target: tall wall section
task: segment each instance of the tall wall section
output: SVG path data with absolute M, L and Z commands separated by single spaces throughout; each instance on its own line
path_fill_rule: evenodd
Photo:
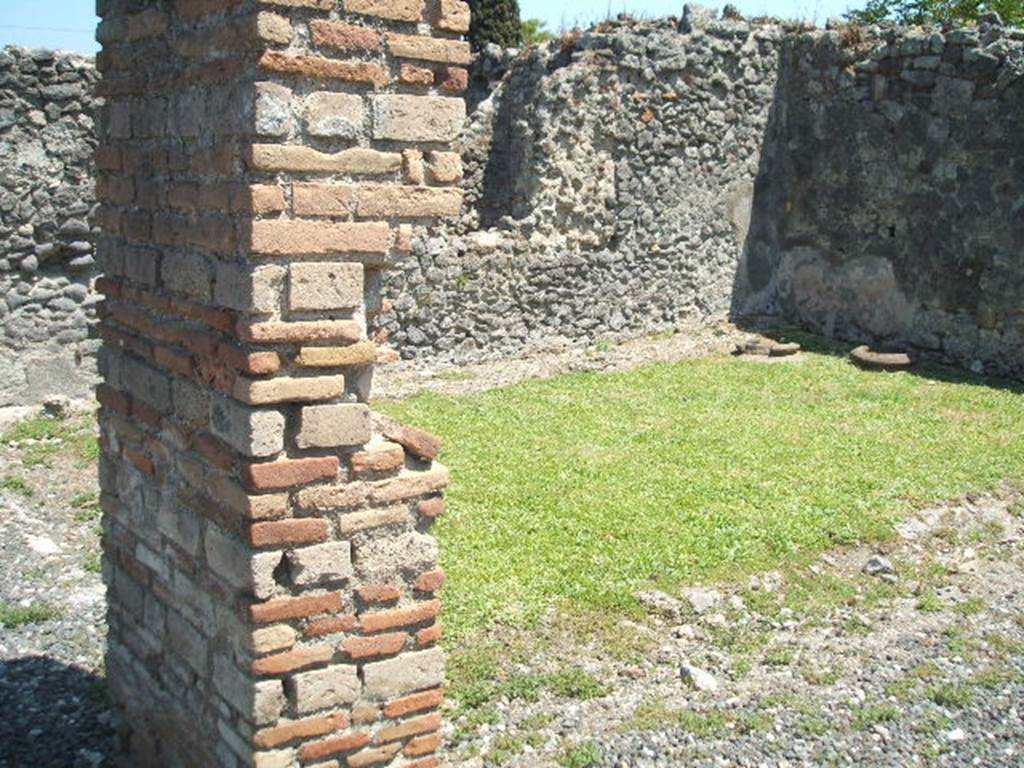
M 100 0 L 103 109 L 97 155 L 102 291 L 101 477 L 109 635 L 107 674 L 132 766 L 160 768 L 268 768 L 389 766 L 429 768 L 438 764 L 444 672 L 438 591 L 444 579 L 430 525 L 443 509 L 447 471 L 436 462 L 438 438 L 372 414 L 368 405 L 377 350 L 367 335 L 380 306 L 380 272 L 405 252 L 416 228 L 461 205 L 459 159 L 447 149 L 462 123 L 468 6 L 457 0 Z
M 761 236 L 750 243 L 746 276 L 753 291 L 761 291 L 765 306 L 814 331 L 847 339 L 906 344 L 974 370 L 1024 378 L 1024 32 L 983 22 L 978 29 L 901 31 L 867 37 L 856 30 L 795 37 L 785 46 L 778 99 L 783 106 L 770 139 L 780 147 L 766 173 L 769 191 L 755 202 L 754 221 L 774 224 L 754 229 Z
M 732 305 L 734 276 L 746 236 L 765 133 L 775 103 L 780 51 L 790 28 L 779 24 L 751 25 L 735 19 L 698 27 L 669 19 L 648 22 L 616 21 L 521 54 L 511 64 L 496 90 L 475 107 L 461 141 L 466 170 L 467 210 L 463 218 L 424 243 L 386 279 L 390 309 L 383 318 L 389 341 L 407 357 L 470 359 L 506 356 L 526 349 L 587 342 L 604 335 L 631 335 L 727 317 Z
M 601 336 L 625 336 L 755 314 L 776 314 L 824 334 L 884 344 L 905 344 L 980 372 L 1024 377 L 1024 263 L 1024 148 L 1022 142 L 1024 33 L 986 20 L 976 29 L 840 28 L 819 31 L 771 20 L 721 19 L 690 5 L 681 20 L 613 21 L 497 64 L 506 70 L 492 93 L 483 93 L 460 140 L 467 174 L 467 211 L 444 231 L 418 244 L 413 256 L 387 277 L 384 335 L 407 358 L 468 360 L 521 353 L 525 349 L 591 342 Z M 485 77 L 496 65 L 486 57 L 477 71 Z
M 91 58 L 53 51 L 10 47 L 0 50 L 0 371 L 0 406 L 38 402 L 50 394 L 86 397 L 95 383 L 95 350 L 98 342 L 90 338 L 98 298 L 92 288 L 97 272 L 93 249 L 94 175 L 92 157 L 95 146 L 96 74 Z

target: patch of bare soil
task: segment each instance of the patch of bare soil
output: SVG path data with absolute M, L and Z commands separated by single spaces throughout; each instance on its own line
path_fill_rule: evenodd
M 376 373 L 374 399 L 393 399 L 404 398 L 420 392 L 433 392 L 446 395 L 463 395 L 511 385 L 528 379 L 547 378 L 562 374 L 583 371 L 625 371 L 660 362 L 671 362 L 730 353 L 751 338 L 751 334 L 740 330 L 729 322 L 714 326 L 697 326 L 682 329 L 675 333 L 642 337 L 616 344 L 602 343 L 586 348 L 575 347 L 516 358 L 465 365 L 432 366 L 418 361 L 405 361 L 381 367 Z

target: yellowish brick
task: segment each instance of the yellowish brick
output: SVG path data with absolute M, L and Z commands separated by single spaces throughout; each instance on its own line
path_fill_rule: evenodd
M 398 172 L 402 166 L 402 155 L 396 152 L 384 152 L 361 148 L 350 148 L 337 153 L 324 153 L 307 147 L 294 145 L 270 145 L 263 144 L 251 146 L 248 158 L 249 165 L 255 170 L 273 172 L 294 172 L 299 173 L 318 172 L 360 175 L 378 175 Z
M 464 192 L 459 188 L 420 187 L 391 185 L 371 185 L 360 187 L 358 194 L 358 215 L 362 217 L 380 218 L 394 216 L 409 217 L 454 216 L 461 212 Z
M 390 228 L 386 223 L 371 222 L 359 223 L 328 223 L 317 221 L 264 220 L 252 222 L 251 249 L 254 254 L 277 256 L 294 255 L 328 255 L 348 253 L 383 254 L 389 250 L 391 237 Z
M 294 311 L 323 311 L 358 308 L 363 304 L 363 264 L 335 262 L 318 263 L 295 263 L 290 266 L 289 306 Z
M 373 97 L 374 129 L 374 138 L 408 142 L 449 142 L 455 139 L 461 131 L 465 118 L 465 102 L 460 98 L 406 95 L 381 95 Z
M 449 40 L 417 35 L 395 35 L 388 35 L 387 43 L 389 51 L 393 56 L 452 65 L 468 65 L 472 60 L 472 54 L 469 44 L 465 42 Z
M 463 177 L 463 169 L 461 157 L 457 152 L 431 151 L 426 154 L 426 170 L 427 178 L 430 182 L 446 184 L 460 181 Z
M 296 365 L 303 367 L 339 367 L 353 365 L 366 365 L 376 361 L 377 349 L 374 343 L 367 341 L 343 347 L 303 347 L 295 360 Z
M 454 32 L 465 32 L 469 30 L 470 26 L 471 14 L 469 4 L 460 0 L 440 0 L 438 11 L 437 26 L 441 29 Z
M 388 19 L 414 22 L 422 19 L 424 7 L 424 0 L 345 0 L 345 10 L 349 12 L 379 17 Z
M 257 380 L 241 377 L 236 380 L 233 392 L 234 398 L 251 405 L 260 405 L 290 402 L 313 402 L 329 400 L 342 396 L 345 390 L 345 377 L 340 375 L 303 378 L 279 377 L 267 380 Z

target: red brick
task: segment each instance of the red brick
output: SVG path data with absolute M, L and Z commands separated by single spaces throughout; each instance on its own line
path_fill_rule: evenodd
M 413 735 L 436 731 L 441 725 L 442 717 L 440 712 L 434 713 L 400 723 L 400 724 L 381 729 L 375 736 L 376 741 L 381 742 L 393 741 L 406 738 Z
M 263 749 L 270 749 L 297 739 L 307 739 L 321 736 L 349 727 L 349 718 L 343 712 L 329 715 L 313 717 L 294 721 L 261 730 L 255 734 L 254 742 L 257 747 Z
M 361 451 L 352 455 L 350 462 L 352 473 L 358 477 L 383 473 L 395 472 L 404 466 L 405 458 L 405 453 L 401 446 L 394 444 L 386 444 L 365 451 Z
M 389 78 L 387 71 L 381 66 L 367 62 L 355 61 L 341 61 L 317 56 L 288 54 L 276 51 L 267 51 L 259 58 L 259 66 L 266 71 L 309 79 L 330 79 L 351 82 L 359 82 L 379 86 L 387 85 Z
M 446 70 L 446 76 L 440 84 L 441 89 L 448 92 L 456 93 L 460 93 L 464 91 L 468 88 L 468 71 L 460 67 L 448 67 Z
M 445 574 L 443 570 L 439 568 L 420 575 L 415 584 L 415 589 L 424 592 L 435 592 L 443 586 L 445 579 Z
M 247 352 L 233 345 L 221 343 L 217 348 L 217 355 L 227 363 L 243 372 L 254 375 L 268 375 L 278 372 L 281 367 L 280 355 L 275 352 Z
M 156 347 L 154 353 L 155 362 L 166 369 L 186 377 L 191 377 L 193 370 L 193 365 L 191 356 L 185 353 L 164 347 Z
M 279 546 L 289 544 L 306 544 L 326 541 L 330 533 L 328 521 L 317 518 L 301 518 L 267 522 L 252 523 L 249 532 L 249 541 L 255 547 Z
M 133 464 L 146 474 L 151 475 L 156 475 L 156 468 L 153 462 L 142 453 L 131 448 L 126 447 L 123 452 L 125 457 Z
M 401 598 L 401 590 L 397 587 L 392 585 L 372 584 L 359 587 L 356 592 L 360 600 L 369 604 L 393 602 Z
M 120 413 L 126 416 L 130 414 L 131 401 L 128 396 L 120 392 L 105 384 L 100 384 L 96 389 L 96 398 L 103 407 Z
M 316 637 L 350 631 L 356 627 L 357 621 L 355 615 L 345 615 L 327 617 L 307 623 L 303 629 L 303 634 L 308 637 Z
M 442 446 L 441 438 L 423 430 L 401 424 L 391 419 L 380 419 L 381 431 L 386 438 L 405 447 L 409 452 L 426 460 L 433 460 L 440 454 Z
M 352 659 L 363 659 L 378 656 L 393 655 L 402 651 L 409 639 L 409 634 L 401 632 L 367 637 L 357 637 L 349 638 L 342 642 L 340 646 Z
M 418 504 L 417 509 L 418 513 L 423 516 L 432 519 L 439 517 L 444 513 L 446 505 L 445 497 L 437 496 L 422 501 Z
M 426 628 L 417 631 L 416 636 L 416 643 L 418 647 L 422 647 L 434 644 L 440 640 L 442 636 L 442 625 L 438 623 Z
M 407 607 L 373 613 L 362 616 L 360 622 L 362 630 L 366 632 L 376 632 L 393 628 L 418 624 L 432 619 L 440 613 L 441 605 L 440 600 L 432 600 L 417 603 Z
M 440 764 L 438 759 L 434 756 L 413 762 L 407 763 L 402 768 L 437 768 Z
M 438 688 L 409 695 L 392 701 L 386 704 L 384 708 L 384 714 L 390 718 L 399 718 L 413 713 L 435 708 L 441 705 L 444 697 L 442 689 Z
M 418 736 L 410 740 L 403 749 L 403 754 L 410 757 L 420 756 L 430 754 L 438 750 L 442 741 L 442 737 L 440 731 L 435 731 L 434 733 Z
M 300 759 L 307 762 L 323 758 L 332 755 L 355 750 L 364 746 L 370 742 L 370 737 L 367 733 L 358 732 L 309 744 L 302 745 L 299 750 Z
M 263 676 L 268 675 L 280 675 L 309 667 L 327 663 L 334 657 L 333 649 L 328 646 L 309 646 L 261 658 L 254 661 L 252 667 L 254 674 Z
M 249 610 L 251 619 L 254 623 L 261 624 L 313 616 L 319 614 L 337 611 L 341 610 L 343 603 L 341 594 L 336 592 L 313 596 L 281 598 L 262 603 L 258 603 L 251 605 Z
M 254 464 L 246 464 L 243 469 L 244 479 L 252 490 L 269 490 L 286 488 L 299 485 L 304 485 L 321 480 L 334 479 L 338 474 L 339 462 L 336 456 L 290 459 Z
M 194 435 L 191 442 L 191 447 L 211 464 L 221 469 L 229 470 L 233 468 L 235 463 L 234 452 L 217 438 L 205 432 L 201 432 Z
M 340 50 L 380 50 L 382 46 L 382 38 L 379 32 L 371 28 L 324 20 L 314 20 L 310 24 L 314 45 Z

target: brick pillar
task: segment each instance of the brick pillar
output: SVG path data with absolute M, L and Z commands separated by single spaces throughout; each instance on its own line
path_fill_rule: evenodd
M 461 165 L 449 146 L 463 122 L 468 8 L 461 0 L 98 0 L 104 98 L 97 161 L 104 291 L 101 408 L 105 573 L 109 599 L 108 682 L 136 767 L 436 766 L 444 669 L 436 593 L 443 580 L 429 526 L 443 510 L 447 471 L 436 462 L 437 438 L 372 415 L 366 403 L 377 356 L 373 327 L 380 305 L 380 272 L 408 250 L 417 226 L 459 211 Z

